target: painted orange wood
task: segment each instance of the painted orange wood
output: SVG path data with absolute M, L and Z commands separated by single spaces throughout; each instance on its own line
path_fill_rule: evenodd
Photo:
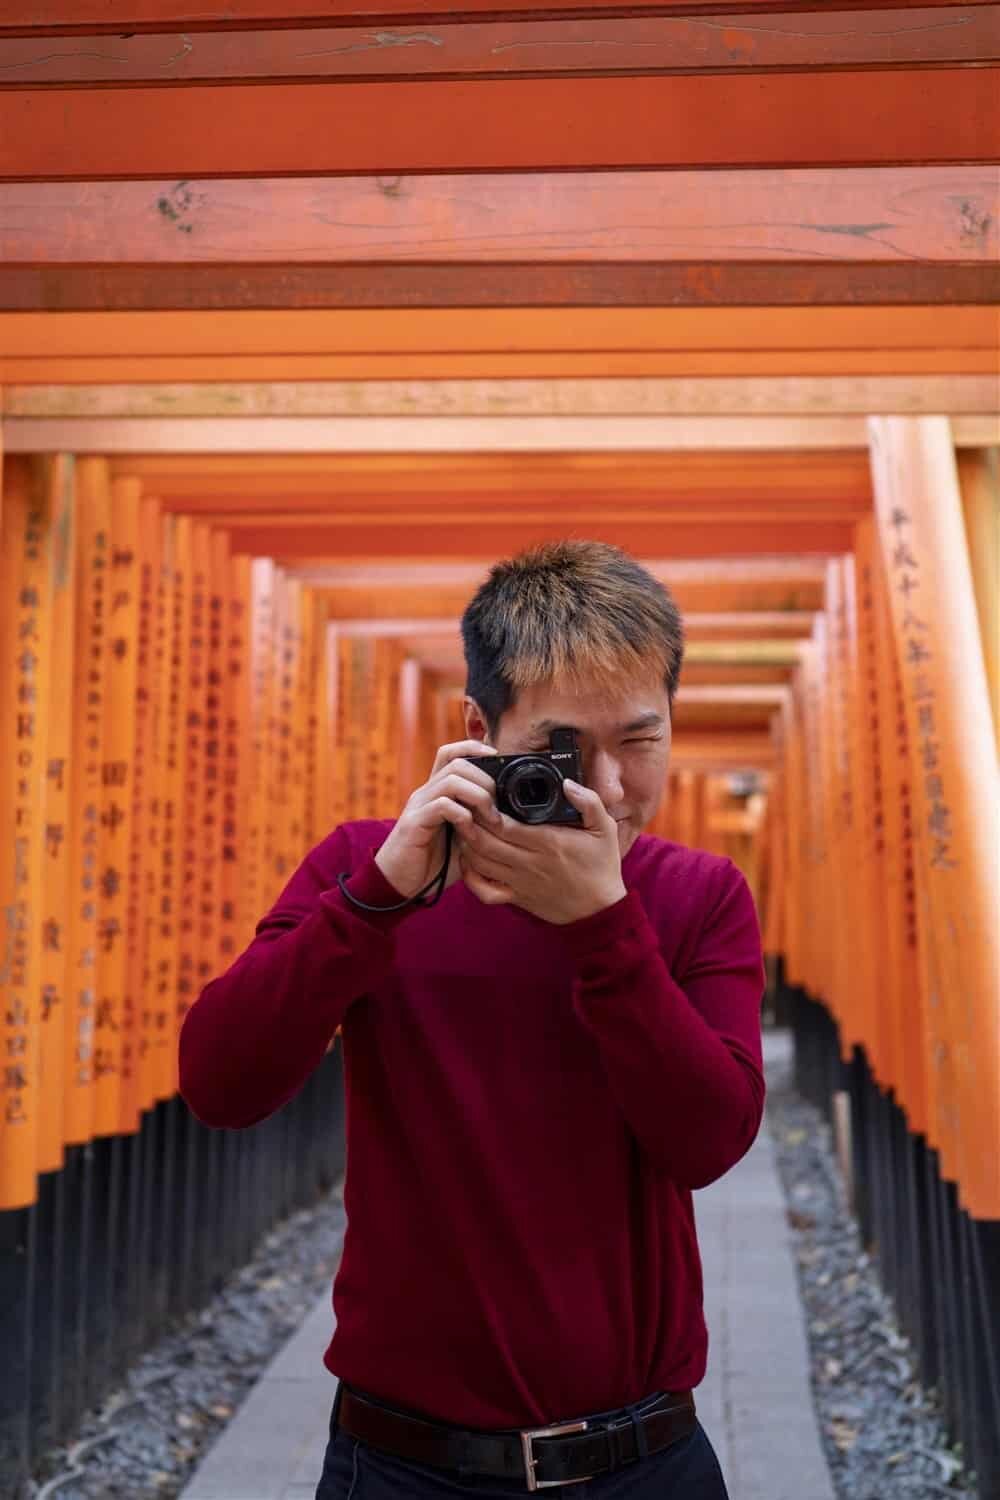
M 95 1137 L 136 1129 L 135 1078 L 137 1017 L 126 996 L 128 965 L 127 932 L 135 744 L 136 657 L 138 626 L 138 541 L 141 486 L 137 480 L 117 478 L 111 484 L 111 521 L 105 578 L 105 604 L 102 612 L 103 732 L 97 881 L 94 896 L 97 907 L 97 941 L 95 1047 Z
M 48 583 L 47 496 L 29 462 L 8 459 L 5 466 L 0 561 L 0 703 L 8 729 L 0 754 L 0 837 L 0 908 L 3 914 L 3 959 L 0 971 L 0 1033 L 4 1055 L 0 1101 L 0 1208 L 29 1206 L 36 1198 L 42 1114 L 46 1104 L 39 1077 L 41 1009 L 39 998 L 42 967 L 44 847 L 39 812 L 45 773 L 45 708 L 48 698 L 52 623 L 51 592 Z
M 155 542 L 156 562 L 150 593 L 150 642 L 147 665 L 151 716 L 146 774 L 148 843 L 144 859 L 145 899 L 143 916 L 141 993 L 143 1002 L 140 1048 L 143 1096 L 149 1107 L 165 1096 L 163 1049 L 166 1037 L 158 1026 L 161 964 L 166 963 L 166 938 L 167 918 L 162 908 L 171 895 L 164 887 L 164 879 L 172 879 L 172 866 L 167 865 L 167 842 L 172 837 L 171 744 L 170 699 L 173 620 L 174 517 L 159 515 Z M 147 497 L 143 504 L 158 504 Z
M 502 554 L 566 534 L 566 524 L 555 517 L 551 521 L 505 527 L 498 523 L 486 529 L 475 519 L 431 531 L 417 527 L 403 534 L 387 527 L 317 525 L 292 527 L 280 523 L 233 528 L 233 545 L 254 555 L 273 556 L 282 566 L 319 556 L 339 556 L 362 562 L 406 555 L 423 560 L 430 558 L 491 561 Z M 853 521 L 847 520 L 814 524 L 807 522 L 735 523 L 725 526 L 725 555 L 736 557 L 755 555 L 797 555 L 808 549 L 825 554 L 847 550 L 853 538 Z M 698 524 L 675 523 L 666 518 L 662 523 L 630 524 L 589 523 L 587 536 L 621 546 L 640 556 L 667 552 L 678 559 L 704 557 L 719 541 L 719 526 L 707 518 Z
M 845 585 L 840 558 L 828 562 L 822 637 L 822 679 L 820 697 L 820 741 L 823 769 L 823 839 L 826 852 L 828 890 L 823 912 L 830 1005 L 840 1024 L 842 1053 L 849 1058 L 853 1044 L 863 1036 L 863 1017 L 857 1013 L 850 957 L 844 934 L 854 930 L 850 884 L 853 871 L 853 801 L 851 793 L 849 694 L 849 669 Z
M 181 656 L 186 708 L 179 754 L 182 784 L 177 871 L 178 888 L 177 955 L 178 970 L 176 1010 L 178 1025 L 198 995 L 202 940 L 199 909 L 201 888 L 203 840 L 206 836 L 206 783 L 204 755 L 208 660 L 208 623 L 211 557 L 208 527 L 195 523 L 191 529 L 187 631 L 182 635 Z
M 128 955 L 126 994 L 135 1011 L 135 1094 L 138 1111 L 146 1111 L 157 1102 L 152 1044 L 153 1015 L 151 997 L 153 988 L 152 953 L 157 912 L 162 825 L 159 802 L 162 714 L 160 695 L 164 623 L 161 578 L 163 525 L 157 500 L 145 496 L 140 503 L 138 547 L 138 610 L 136 719 L 129 905 L 126 924 Z
M 1000 157 L 1000 121 L 995 106 L 999 70 L 990 66 L 935 68 L 932 86 L 922 69 L 568 78 L 437 81 L 268 83 L 171 87 L 15 89 L 0 93 L 0 177 L 18 180 L 271 176 L 353 172 L 393 175 L 416 172 L 667 167 L 871 166 L 990 161 Z
M 227 967 L 250 941 L 258 915 L 251 911 L 244 859 L 249 834 L 253 788 L 251 674 L 253 599 L 250 559 L 243 554 L 230 557 L 230 594 L 227 615 L 225 689 L 225 754 L 223 776 L 223 835 L 221 885 L 221 960 Z
M 964 450 L 956 454 L 969 555 L 996 741 L 1000 752 L 1000 447 Z
M 505 453 L 501 458 L 490 452 L 215 455 L 160 454 L 119 456 L 111 460 L 112 473 L 141 476 L 170 507 L 184 499 L 183 509 L 243 513 L 273 509 L 276 496 L 285 506 L 294 497 L 303 510 L 327 509 L 331 490 L 350 503 L 397 509 L 404 501 L 425 507 L 478 504 L 496 509 L 498 491 L 505 507 L 553 506 L 559 499 L 589 491 L 614 496 L 614 504 L 703 503 L 799 502 L 830 507 L 822 514 L 866 513 L 871 491 L 865 444 L 861 449 L 803 453 L 785 450 L 757 450 L 735 453 L 715 449 L 619 454 L 574 451 Z M 213 505 L 200 497 L 218 497 Z
M 270 865 L 273 833 L 273 816 L 270 810 L 271 766 L 273 755 L 273 701 L 275 693 L 275 618 L 276 572 L 269 558 L 256 557 L 252 565 L 251 741 L 252 789 L 251 817 L 247 832 L 245 877 L 255 924 L 271 903 Z
M 0 66 L 7 81 L 34 85 L 204 81 L 294 78 L 410 78 L 414 77 L 622 72 L 757 70 L 772 67 L 891 66 L 992 60 L 999 54 L 997 6 L 983 4 L 963 15 L 963 25 L 941 26 L 936 8 L 908 7 L 905 15 L 893 10 L 802 12 L 769 15 L 767 27 L 747 22 L 743 15 L 572 18 L 384 27 L 376 32 L 348 26 L 310 29 L 305 37 L 297 29 L 200 31 L 196 37 L 183 33 L 77 37 L 60 47 L 49 39 L 17 38 L 0 43 Z
M 987 165 L 759 170 L 412 176 L 398 183 L 365 176 L 141 182 L 0 183 L 0 264 L 85 265 L 249 264 L 311 265 L 433 262 L 444 265 L 508 262 L 815 262 L 992 261 L 998 249 L 996 172 Z
M 0 381 L 20 384 L 209 381 L 286 381 L 356 379 L 560 378 L 584 377 L 707 376 L 737 377 L 996 374 L 996 350 L 937 341 L 925 346 L 903 349 L 875 347 L 842 349 L 825 345 L 811 348 L 715 350 L 607 350 L 602 352 L 497 350 L 485 353 L 264 354 L 125 355 L 83 353 L 53 356 L 31 353 L 13 356 L 0 352 Z
M 67 1039 L 71 1022 L 69 1001 L 72 977 L 68 964 L 72 901 L 71 870 L 72 829 L 71 770 L 78 738 L 73 718 L 73 699 L 66 686 L 73 682 L 77 650 L 75 540 L 76 506 L 74 462 L 69 454 L 35 462 L 35 482 L 45 487 L 51 566 L 51 641 L 48 701 L 46 707 L 44 784 L 39 806 L 44 809 L 44 829 L 35 832 L 44 837 L 43 916 L 41 955 L 39 1085 L 46 1104 L 40 1120 L 38 1166 L 41 1173 L 60 1169 L 64 1163 L 65 1107 L 69 1084 L 67 1069 Z
M 562 309 L 480 308 L 472 319 L 463 308 L 281 311 L 113 312 L 0 314 L 0 342 L 5 359 L 46 357 L 149 356 L 393 354 L 520 353 L 646 351 L 805 350 L 915 350 L 940 348 L 945 330 L 949 347 L 995 351 L 1000 311 L 988 305 L 951 308 L 943 331 L 940 311 L 936 306 L 797 309 L 777 306 L 727 309 L 623 307 L 578 309 L 569 320 Z M 5 382 L 16 379 L 0 366 Z
M 204 840 L 200 851 L 197 900 L 198 950 L 196 994 L 225 967 L 222 960 L 223 913 L 222 908 L 223 825 L 225 709 L 224 688 L 227 661 L 226 634 L 230 601 L 230 553 L 226 535 L 212 532 L 207 536 L 207 612 L 205 630 L 205 688 L 202 754 Z
M 85 457 L 76 462 L 75 575 L 76 599 L 74 630 L 76 646 L 72 683 L 74 751 L 67 769 L 70 777 L 70 904 L 67 936 L 69 973 L 73 978 L 67 995 L 65 1132 L 66 1144 L 84 1144 L 94 1133 L 98 931 L 99 845 L 105 729 L 104 659 L 105 623 L 110 602 L 109 572 L 111 551 L 111 482 L 105 460 Z
M 135 657 L 135 699 L 129 817 L 129 856 L 126 903 L 123 919 L 124 963 L 123 998 L 124 1021 L 123 1064 L 121 1071 L 121 1131 L 138 1129 L 140 1114 L 154 1103 L 153 1074 L 150 1052 L 150 1007 L 148 1003 L 147 944 L 152 914 L 150 883 L 153 773 L 154 693 L 154 635 L 160 555 L 160 518 L 156 500 L 140 496 L 135 531 L 135 554 L 129 567 L 129 588 L 114 588 L 119 607 L 130 609 L 130 623 L 135 631 L 129 642 Z
M 188 695 L 187 645 L 191 634 L 193 550 L 192 524 L 187 517 L 168 518 L 164 538 L 167 629 L 161 689 L 164 712 L 163 736 L 164 754 L 160 794 L 162 801 L 162 837 L 160 867 L 160 893 L 153 1003 L 153 1042 L 158 1098 L 169 1098 L 177 1089 L 176 1043 L 178 1031 L 177 1012 L 185 997 L 180 997 L 180 960 L 185 840 L 184 816 L 185 786 L 184 749 L 187 735 Z
M 945 999 L 951 1032 L 946 1049 L 935 1057 L 941 1102 L 938 1116 L 957 1125 L 960 1199 L 974 1217 L 1000 1217 L 1000 1063 L 1000 948 L 996 914 L 1000 906 L 996 852 L 1000 842 L 996 747 L 954 453 L 945 418 L 871 418 L 872 460 L 880 547 L 888 576 L 894 641 L 901 672 L 910 755 L 918 887 L 922 901 L 933 995 Z
M 110 16 L 104 0 L 11 0 L 4 12 L 3 30 L 17 35 L 52 35 L 88 29 L 116 34 L 135 31 L 169 32 L 177 28 L 197 33 L 224 22 L 235 29 L 255 25 L 307 28 L 330 20 L 330 0 L 291 0 L 291 4 L 273 0 L 227 0 L 222 14 L 199 0 L 124 0 Z M 552 14 L 567 10 L 577 13 L 620 11 L 630 14 L 650 9 L 684 15 L 692 10 L 692 0 L 634 0 L 626 7 L 610 5 L 603 0 L 548 0 L 546 10 Z M 461 21 L 481 15 L 524 14 L 523 0 L 438 0 L 434 14 L 442 20 Z M 338 19 L 345 23 L 354 18 L 363 23 L 397 15 L 413 18 L 413 0 L 355 0 L 338 11 Z M 743 9 L 762 17 L 775 11 L 775 0 L 746 0 Z M 722 13 L 731 8 L 732 0 L 704 0 L 694 7 L 700 13 Z M 904 6 L 907 0 L 864 0 L 858 10 Z M 935 10 L 961 4 L 965 10 L 982 0 L 936 0 Z M 803 11 L 826 9 L 818 0 L 798 6 Z
M 858 822 L 856 885 L 863 920 L 870 924 L 862 938 L 855 978 L 864 1000 L 863 1029 L 857 1041 L 865 1046 L 874 1074 L 884 1088 L 895 1088 L 900 1105 L 909 1112 L 913 1100 L 907 1097 L 896 1038 L 901 989 L 915 986 L 914 966 L 903 944 L 903 907 L 896 900 L 901 852 L 900 808 L 894 794 L 887 808 L 890 784 L 895 787 L 896 753 L 891 737 L 894 714 L 891 683 L 882 676 L 879 649 L 880 606 L 872 521 L 870 516 L 858 526 L 854 563 L 856 590 L 855 710 L 852 719 L 852 787 Z

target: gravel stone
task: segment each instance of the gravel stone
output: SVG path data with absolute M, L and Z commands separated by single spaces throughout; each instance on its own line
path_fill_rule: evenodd
M 838 1500 L 935 1500 L 939 1496 L 976 1495 L 974 1477 L 964 1468 L 961 1446 L 949 1444 L 935 1392 L 920 1386 L 914 1349 L 899 1328 L 891 1301 L 880 1288 L 877 1262 L 864 1251 L 857 1222 L 850 1214 L 829 1128 L 821 1113 L 795 1091 L 790 1064 L 780 1063 L 768 1075 L 767 1115 L 785 1195 L 811 1358 L 811 1384 L 825 1452 Z
M 345 1223 L 342 1178 L 326 1196 L 311 1208 L 297 1212 L 264 1237 L 250 1262 L 233 1274 L 207 1307 L 187 1315 L 134 1365 L 122 1386 L 110 1392 L 99 1408 L 87 1413 L 71 1441 L 41 1454 L 23 1500 L 174 1500 L 189 1481 L 200 1460 L 279 1349 L 302 1322 L 324 1289 L 329 1288 L 339 1257 Z

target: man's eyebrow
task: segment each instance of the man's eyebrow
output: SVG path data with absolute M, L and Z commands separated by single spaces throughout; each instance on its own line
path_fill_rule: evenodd
M 628 724 L 616 726 L 619 733 L 634 733 L 645 729 L 662 727 L 665 721 L 662 715 L 655 711 L 649 711 Z M 548 734 L 555 728 L 578 728 L 563 720 L 545 719 L 531 725 L 530 733 L 539 735 Z

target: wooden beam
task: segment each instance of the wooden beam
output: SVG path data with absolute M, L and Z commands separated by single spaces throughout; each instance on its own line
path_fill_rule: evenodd
M 401 557 L 476 559 L 489 560 L 540 542 L 565 537 L 566 527 L 556 518 L 511 526 L 499 520 L 487 527 L 479 517 L 441 527 L 370 526 L 360 517 L 356 524 L 291 526 L 284 522 L 239 526 L 229 523 L 233 550 L 251 555 L 272 557 L 283 566 L 296 559 L 337 556 L 365 559 Z M 849 520 L 820 522 L 730 523 L 722 528 L 708 517 L 698 522 L 674 523 L 667 519 L 624 524 L 592 522 L 587 528 L 591 539 L 607 541 L 636 554 L 668 549 L 678 558 L 741 557 L 758 553 L 831 555 L 851 550 L 855 523 Z
M 1000 7 L 982 3 L 943 23 L 937 7 L 769 14 L 766 26 L 747 14 L 633 16 L 391 24 L 381 28 L 341 26 L 301 29 L 180 32 L 79 36 L 64 44 L 32 36 L 0 41 L 0 75 L 8 85 L 179 83 L 216 80 L 500 76 L 538 72 L 549 74 L 671 70 L 714 71 L 801 67 L 897 66 L 989 61 L 1000 55 Z
M 314 270 L 346 262 L 355 277 L 372 264 L 435 262 L 435 266 L 507 263 L 691 264 L 826 261 L 872 269 L 872 263 L 993 262 L 1000 247 L 1000 186 L 990 166 L 799 170 L 477 175 L 136 181 L 0 183 L 0 264 L 44 268 L 81 262 L 91 276 L 99 266 L 138 264 L 144 276 L 155 266 L 181 265 L 217 274 L 221 263 L 260 270 L 266 265 Z
M 766 769 L 774 765 L 775 755 L 769 729 L 751 729 L 731 728 L 713 733 L 682 725 L 675 725 L 670 758 L 671 768 L 716 771 L 726 771 Z
M 329 556 L 292 564 L 289 571 L 323 597 L 330 620 L 367 618 L 385 621 L 397 617 L 421 619 L 460 615 L 485 575 L 483 563 L 427 562 L 410 558 L 396 564 L 338 560 Z M 669 563 L 645 557 L 644 565 L 667 584 L 685 616 L 701 611 L 810 613 L 823 607 L 824 562 L 807 557 L 747 557 L 731 562 L 709 557 L 692 562 L 674 558 Z
M 110 454 L 171 452 L 218 453 L 434 452 L 668 451 L 701 450 L 711 446 L 731 450 L 863 450 L 867 430 L 864 416 L 792 417 L 567 417 L 528 417 L 262 418 L 249 424 L 242 419 L 88 418 L 4 418 L 4 441 L 8 452 L 62 452 Z M 952 420 L 957 444 L 979 447 L 1000 441 L 1000 420 L 987 416 L 957 416 Z
M 23 180 L 190 177 L 660 167 L 686 168 L 864 166 L 975 162 L 1000 160 L 1000 68 L 972 66 L 889 72 L 881 70 L 613 77 L 374 83 L 238 84 L 191 87 L 12 89 L 0 92 L 0 178 Z
M 988 376 L 930 377 L 643 379 L 343 382 L 58 386 L 15 385 L 0 389 L 0 414 L 9 418 L 203 418 L 463 416 L 752 416 L 844 415 L 848 414 L 995 413 L 998 405 L 998 380 Z
M 323 267 L 243 266 L 235 276 L 231 267 L 196 265 L 141 267 L 0 267 L 0 312 L 63 311 L 222 310 L 296 308 L 539 306 L 613 306 L 623 303 L 681 307 L 779 305 L 803 307 L 924 304 L 959 305 L 1000 301 L 1000 264 L 936 265 L 905 263 L 867 265 L 831 262 L 824 264 L 673 263 L 668 265 L 593 264 L 492 266 L 480 265 Z
M 809 350 L 924 350 L 940 348 L 946 333 L 949 348 L 987 351 L 995 362 L 1000 313 L 994 305 L 950 309 L 946 321 L 935 306 L 830 308 L 580 308 L 571 320 L 558 308 L 515 309 L 483 307 L 473 318 L 463 309 L 126 313 L 0 314 L 0 343 L 5 359 L 68 356 L 93 358 L 98 354 L 149 356 L 338 354 L 495 353 L 591 353 L 630 350 L 635 352 Z
M 731 664 L 759 666 L 765 661 L 779 669 L 797 663 L 798 655 L 791 641 L 810 638 L 814 614 L 806 611 L 776 612 L 685 613 L 685 662 L 697 661 L 713 669 Z M 460 644 L 460 616 L 423 619 L 406 617 L 345 619 L 338 622 L 338 633 L 347 636 L 451 640 Z
M 52 356 L 30 352 L 10 357 L 0 353 L 0 383 L 51 384 L 210 382 L 288 382 L 346 380 L 429 380 L 693 377 L 761 378 L 972 375 L 996 376 L 996 349 L 949 344 L 912 348 L 828 348 L 693 350 L 516 351 L 507 349 L 466 352 L 401 352 L 397 353 L 144 355 L 78 354 Z
M 228 453 L 319 454 L 356 451 L 420 453 L 659 452 L 699 451 L 712 446 L 728 451 L 783 450 L 809 452 L 863 449 L 867 418 L 857 416 L 754 418 L 750 417 L 675 417 L 333 418 L 264 418 L 249 424 L 237 419 L 4 419 L 4 444 L 10 453 Z M 956 416 L 951 419 L 956 445 L 979 448 L 1000 442 L 1000 416 Z
M 309 27 L 331 23 L 331 0 L 230 0 L 214 5 L 201 0 L 116 0 L 113 16 L 106 0 L 6 0 L 0 34 L 35 36 L 95 32 L 101 34 L 214 30 L 221 27 L 236 29 L 258 26 L 270 28 Z M 545 9 L 551 13 L 623 12 L 632 15 L 648 10 L 686 15 L 691 13 L 720 14 L 732 9 L 732 0 L 631 0 L 627 7 L 602 0 L 547 0 Z M 340 24 L 384 22 L 417 16 L 413 0 L 352 0 L 336 9 Z M 462 21 L 486 14 L 525 17 L 525 0 L 437 0 L 432 14 L 438 21 Z M 823 11 L 826 0 L 793 0 L 791 6 L 779 0 L 741 0 L 740 10 L 761 16 L 789 9 Z M 861 0 L 854 9 L 905 8 L 909 0 Z M 984 0 L 931 0 L 937 10 L 957 6 L 966 11 Z
M 196 455 L 174 454 L 123 456 L 110 460 L 111 475 L 141 477 L 148 493 L 159 495 L 168 504 L 240 512 L 301 506 L 307 510 L 351 503 L 361 508 L 406 504 L 483 506 L 550 506 L 564 499 L 589 495 L 632 505 L 683 502 L 710 507 L 721 495 L 746 503 L 790 501 L 813 506 L 870 503 L 868 450 L 808 453 L 750 451 L 739 453 L 711 450 L 702 452 L 622 454 L 614 453 L 511 453 L 500 458 L 487 453 L 426 454 L 326 453 L 319 455 Z

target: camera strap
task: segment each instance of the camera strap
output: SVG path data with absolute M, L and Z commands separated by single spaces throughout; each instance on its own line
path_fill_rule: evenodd
M 360 900 L 347 890 L 345 882 L 349 876 L 349 872 L 341 872 L 337 878 L 338 886 L 342 894 L 349 903 L 361 910 L 373 913 L 390 913 L 399 911 L 411 906 L 430 907 L 436 904 L 443 893 L 450 863 L 453 843 L 454 831 L 452 824 L 445 824 L 445 855 L 443 863 L 439 871 L 420 891 L 398 903 L 387 906 L 374 906 Z M 426 899 L 433 890 L 433 895 Z

